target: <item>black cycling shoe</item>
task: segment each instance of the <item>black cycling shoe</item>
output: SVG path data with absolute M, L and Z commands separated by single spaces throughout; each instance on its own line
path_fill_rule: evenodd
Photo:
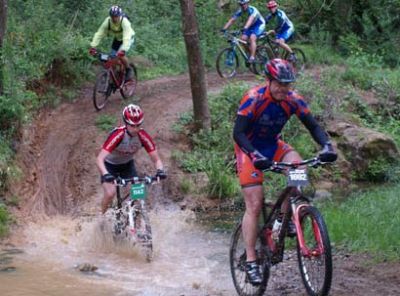
M 132 78 L 133 70 L 131 67 L 129 67 L 126 69 L 125 76 L 125 81 L 127 81 L 131 79 Z
M 261 284 L 262 282 L 262 277 L 260 273 L 259 267 L 256 261 L 252 261 L 250 262 L 246 262 L 246 272 L 247 278 L 252 285 L 256 286 Z
M 292 220 L 289 220 L 288 225 L 287 232 L 287 236 L 290 237 L 295 237 L 296 235 L 296 227 Z

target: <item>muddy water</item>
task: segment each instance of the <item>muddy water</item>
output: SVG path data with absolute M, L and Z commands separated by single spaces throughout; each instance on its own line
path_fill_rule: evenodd
M 0 295 L 20 296 L 59 295 L 167 295 L 234 295 L 234 290 L 230 276 L 228 257 L 229 236 L 225 234 L 201 230 L 190 212 L 174 211 L 158 211 L 151 216 L 154 244 L 154 260 L 150 263 L 145 262 L 140 250 L 123 244 L 114 244 L 107 230 L 107 219 L 58 217 L 28 225 L 24 233 L 26 244 L 19 247 L 23 252 L 8 255 L 6 250 L 1 251 L 8 259 L 0 268 L 7 266 L 8 270 L 0 272 Z M 77 267 L 85 263 L 99 268 L 93 272 L 80 272 Z

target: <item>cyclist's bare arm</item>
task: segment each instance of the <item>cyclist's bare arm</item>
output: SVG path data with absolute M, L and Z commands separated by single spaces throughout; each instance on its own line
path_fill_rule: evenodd
M 157 150 L 155 150 L 151 152 L 150 151 L 149 155 L 157 170 L 158 169 L 164 169 L 163 164 L 160 158 Z
M 230 18 L 228 22 L 227 22 L 223 28 L 225 30 L 229 28 L 235 21 L 237 19 L 233 18 Z
M 254 22 L 255 18 L 253 15 L 249 17 L 244 27 L 244 29 L 248 29 Z
M 102 175 L 103 175 L 109 172 L 107 170 L 104 163 L 106 156 L 107 156 L 111 153 L 104 149 L 101 149 L 101 150 L 97 157 L 96 162 L 96 163 L 101 174 Z

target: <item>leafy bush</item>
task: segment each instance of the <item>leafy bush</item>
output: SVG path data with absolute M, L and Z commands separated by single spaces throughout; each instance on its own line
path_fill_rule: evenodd
M 9 214 L 4 204 L 0 203 L 0 238 L 4 236 L 8 233 L 8 225 L 10 221 L 10 219 Z

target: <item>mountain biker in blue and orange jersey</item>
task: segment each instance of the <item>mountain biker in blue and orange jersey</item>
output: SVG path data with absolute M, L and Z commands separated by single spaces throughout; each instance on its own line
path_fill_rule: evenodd
M 248 17 L 246 22 L 242 30 L 242 34 L 241 39 L 245 41 L 250 40 L 250 56 L 248 62 L 253 63 L 255 59 L 255 54 L 257 46 L 256 43 L 258 35 L 259 36 L 264 32 L 265 26 L 265 20 L 257 9 L 253 6 L 249 5 L 250 0 L 238 0 L 238 4 L 239 4 L 241 8 L 235 12 L 235 13 L 224 26 L 221 31 L 224 32 L 243 14 L 246 14 Z
M 290 53 L 288 60 L 290 61 L 294 61 L 295 57 L 291 48 L 286 42 L 293 36 L 294 30 L 294 26 L 284 11 L 278 8 L 278 3 L 275 1 L 269 1 L 266 6 L 270 10 L 270 14 L 268 14 L 265 18 L 266 25 L 270 22 L 272 18 L 276 18 L 277 22 L 277 26 L 274 30 L 270 30 L 266 33 L 271 34 L 275 34 L 275 42 L 281 47 Z
M 292 89 L 292 83 L 296 80 L 293 68 L 288 61 L 280 59 L 272 59 L 265 65 L 266 84 L 254 87 L 247 92 L 242 99 L 238 110 L 233 133 L 235 144 L 238 177 L 241 185 L 246 207 L 242 223 L 243 236 L 246 248 L 246 271 L 248 279 L 253 285 L 261 284 L 262 278 L 256 260 L 255 248 L 257 233 L 257 224 L 262 205 L 263 195 L 263 175 L 262 170 L 269 168 L 273 161 L 279 161 L 290 162 L 301 161 L 300 155 L 288 144 L 281 139 L 280 134 L 283 128 L 291 116 L 295 114 L 311 134 L 316 143 L 323 147 L 320 153 L 321 161 L 332 162 L 336 160 L 337 155 L 330 142 L 328 136 L 312 115 L 308 106 L 301 96 Z M 288 205 L 284 204 L 281 209 L 284 214 L 288 210 Z
M 133 69 L 129 65 L 126 54 L 129 50 L 134 42 L 134 37 L 135 33 L 127 16 L 122 11 L 121 7 L 117 6 L 112 6 L 109 11 L 109 15 L 103 22 L 96 32 L 90 45 L 91 47 L 89 51 L 90 55 L 95 55 L 97 51 L 96 48 L 99 44 L 102 38 L 109 35 L 114 37 L 111 47 L 112 48 L 111 55 L 119 57 L 124 65 L 126 69 L 126 80 L 130 79 L 132 74 Z
M 119 176 L 123 178 L 131 178 L 137 176 L 133 157 L 140 148 L 144 147 L 146 151 L 149 155 L 156 168 L 156 176 L 164 180 L 167 176 L 163 168 L 163 164 L 159 156 L 155 145 L 150 135 L 144 129 L 140 127 L 144 119 L 144 114 L 141 108 L 135 104 L 130 104 L 123 109 L 122 117 L 125 125 L 113 129 L 104 143 L 100 152 L 97 157 L 97 165 L 101 174 L 101 182 L 104 190 L 104 194 L 101 206 L 103 215 L 107 210 L 116 192 L 114 182 L 115 178 Z

